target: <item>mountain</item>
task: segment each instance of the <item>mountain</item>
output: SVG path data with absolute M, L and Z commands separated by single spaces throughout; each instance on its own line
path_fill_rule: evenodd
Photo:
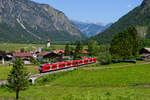
M 76 25 L 77 28 L 81 31 L 84 36 L 89 37 L 93 36 L 104 31 L 105 30 L 109 27 L 110 27 L 112 23 L 106 25 L 101 23 L 92 23 L 79 21 L 73 20 L 70 21 L 75 25 Z
M 114 34 L 126 29 L 130 26 L 132 26 L 136 27 L 136 28 L 138 32 L 139 37 L 145 37 L 150 38 L 150 0 L 143 0 L 142 4 L 134 9 L 124 16 L 122 17 L 115 23 L 109 28 L 103 32 L 91 38 L 92 39 L 96 40 L 101 44 L 106 43 L 110 43 L 112 39 Z
M 67 41 L 73 41 L 83 39 L 84 37 L 81 33 L 70 21 L 63 12 L 57 10 L 46 4 L 41 4 L 28 0 L 0 0 L 0 42 L 18 42 L 22 43 L 27 42 L 31 43 L 32 42 L 44 42 L 48 39 L 50 39 L 54 42 L 58 42 L 58 41 L 62 42 Z

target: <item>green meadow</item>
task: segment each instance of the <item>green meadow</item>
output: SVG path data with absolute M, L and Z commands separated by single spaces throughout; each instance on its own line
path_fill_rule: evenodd
M 23 48 L 27 51 L 36 50 L 39 48 L 45 48 L 46 47 L 46 43 L 44 44 L 23 44 L 9 43 L 0 43 L 0 51 L 11 51 L 9 52 L 19 50 Z M 51 44 L 51 47 L 53 50 L 58 49 L 64 49 L 65 47 L 65 45 L 61 45 Z M 75 45 L 70 45 L 71 48 L 75 48 Z M 87 49 L 87 46 L 84 46 L 83 49 Z
M 21 96 L 20 100 L 149 100 L 150 98 L 150 64 L 146 64 L 140 65 L 135 64 L 130 66 L 128 66 L 124 68 L 105 69 L 91 70 L 85 70 L 82 68 L 80 68 L 76 70 L 67 72 L 63 72 L 51 75 L 49 75 L 42 77 L 37 80 L 35 85 L 30 86 L 27 90 L 21 92 L 20 95 Z M 0 88 L 0 100 L 13 100 L 14 97 L 15 99 L 15 93 L 11 93 L 13 92 L 7 90 L 7 88 Z
M 9 73 L 12 67 L 13 66 L 4 65 L 0 65 L 0 80 L 8 79 L 7 78 Z M 34 74 L 39 73 L 38 68 L 40 67 L 37 65 L 26 65 L 25 67 L 28 71 L 30 74 Z

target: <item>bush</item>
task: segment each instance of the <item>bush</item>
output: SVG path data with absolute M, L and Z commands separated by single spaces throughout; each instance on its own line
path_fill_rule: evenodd
M 40 64 L 50 63 L 48 61 L 41 61 Z
M 40 61 L 39 63 L 37 59 L 32 59 L 31 62 L 32 64 L 39 65 L 40 63 Z
M 98 60 L 100 63 L 100 64 L 105 65 L 110 64 L 112 62 L 112 58 L 110 54 L 108 53 L 104 54 L 99 55 Z

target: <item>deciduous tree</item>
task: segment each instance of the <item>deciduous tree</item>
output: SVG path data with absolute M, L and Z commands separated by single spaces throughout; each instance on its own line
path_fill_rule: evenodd
M 97 55 L 98 51 L 99 47 L 98 49 L 98 45 L 97 41 L 91 40 L 88 42 L 88 50 L 89 56 L 93 56 Z
M 122 59 L 130 59 L 130 58 L 138 56 L 139 50 L 139 40 L 138 38 L 136 29 L 133 27 L 132 27 L 128 28 L 128 29 L 117 34 L 115 34 L 114 38 L 113 38 L 111 43 L 110 52 L 113 58 Z

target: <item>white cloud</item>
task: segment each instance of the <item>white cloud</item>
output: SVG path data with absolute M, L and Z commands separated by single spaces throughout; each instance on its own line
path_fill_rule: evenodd
M 129 3 L 128 8 L 131 8 L 133 6 L 130 4 Z

